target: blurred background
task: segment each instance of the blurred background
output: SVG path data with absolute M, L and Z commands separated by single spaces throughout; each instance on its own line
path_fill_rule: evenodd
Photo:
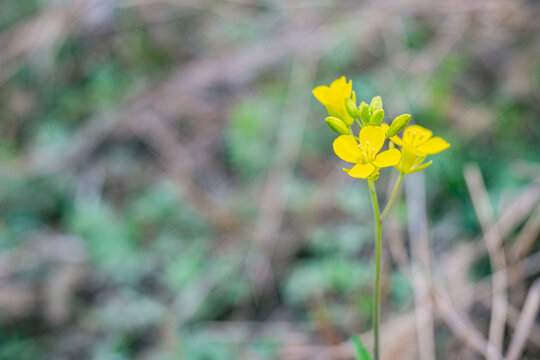
M 382 95 L 388 120 L 404 112 L 453 144 L 424 172 L 407 177 L 400 197 L 384 225 L 382 330 L 384 359 L 497 359 L 502 352 L 510 359 L 540 359 L 540 323 L 537 312 L 540 293 L 540 121 L 540 4 L 535 1 L 486 0 L 468 1 L 389 0 L 379 1 L 297 0 L 1 0 L 0 17 L 0 360 L 81 359 L 104 360 L 353 359 L 350 335 L 357 333 L 371 347 L 373 220 L 367 183 L 347 177 L 331 146 L 334 136 L 324 123 L 325 111 L 310 91 L 343 75 L 352 80 L 358 99 L 369 101 L 374 95 Z M 386 168 L 377 183 L 381 202 L 387 199 L 396 172 Z

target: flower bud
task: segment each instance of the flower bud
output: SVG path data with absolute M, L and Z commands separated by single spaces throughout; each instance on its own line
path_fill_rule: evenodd
M 381 124 L 384 118 L 384 110 L 380 109 L 379 109 L 372 113 L 372 114 L 368 123 L 370 125 L 377 126 Z
M 394 119 L 392 122 L 387 134 L 388 137 L 392 137 L 396 135 L 404 129 L 409 123 L 411 118 L 411 114 L 402 114 Z
M 380 96 L 376 96 L 374 97 L 373 97 L 369 106 L 369 109 L 371 113 L 374 113 L 376 110 L 381 109 L 382 109 L 383 105 L 382 103 L 382 99 Z
M 369 112 L 369 105 L 362 101 L 358 108 L 358 112 L 357 110 L 358 115 L 363 122 L 367 123 L 369 120 L 370 115 Z
M 346 99 L 345 100 L 345 107 L 347 112 L 352 118 L 356 118 L 357 114 L 357 110 L 356 105 L 352 99 L 348 98 Z
M 341 135 L 346 135 L 350 133 L 349 127 L 345 125 L 343 121 L 338 118 L 334 117 L 327 117 L 325 120 L 326 123 L 331 130 Z

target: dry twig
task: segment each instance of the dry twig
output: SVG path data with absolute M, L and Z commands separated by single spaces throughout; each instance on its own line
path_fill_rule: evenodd
M 506 295 L 507 284 L 506 261 L 502 244 L 502 237 L 494 219 L 488 195 L 478 166 L 472 164 L 465 167 L 464 172 L 465 178 L 476 214 L 481 225 L 486 245 L 491 263 L 495 271 L 493 278 L 493 301 L 489 337 L 490 347 L 487 352 L 487 359 L 499 359 L 502 350 L 508 305 Z
M 406 188 L 408 212 L 408 224 L 409 236 L 411 244 L 411 273 L 412 281 L 415 297 L 415 309 L 417 328 L 417 337 L 419 352 L 419 358 L 422 360 L 431 360 L 435 359 L 435 338 L 432 311 L 432 306 L 429 295 L 429 289 L 431 281 L 430 272 L 430 250 L 427 219 L 426 206 L 425 184 L 423 173 L 416 173 L 409 176 L 406 180 Z
M 506 358 L 506 360 L 518 360 L 530 335 L 530 331 L 534 328 L 534 324 L 540 307 L 540 279 L 537 279 L 533 284 L 530 289 L 521 313 L 520 317 L 516 326 L 515 332 L 510 344 Z

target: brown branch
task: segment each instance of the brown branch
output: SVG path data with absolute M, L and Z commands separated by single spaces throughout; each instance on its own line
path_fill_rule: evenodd
M 406 187 L 408 214 L 408 228 L 411 245 L 411 276 L 415 299 L 415 310 L 417 329 L 417 337 L 419 352 L 419 358 L 422 360 L 431 360 L 435 359 L 435 338 L 432 311 L 432 305 L 429 296 L 429 289 L 431 281 L 430 272 L 430 248 L 428 230 L 426 204 L 425 183 L 423 173 L 416 173 L 408 176 L 405 183 Z
M 523 228 L 515 239 L 511 250 L 512 260 L 517 261 L 518 260 L 527 254 L 532 250 L 540 232 L 540 207 L 537 207 L 529 219 L 525 224 Z
M 540 307 L 540 279 L 537 279 L 533 284 L 530 289 L 517 324 L 514 335 L 511 341 L 506 358 L 506 360 L 518 360 L 521 354 L 532 329 L 534 328 L 535 321 Z
M 502 350 L 508 305 L 506 295 L 507 284 L 506 261 L 502 244 L 502 237 L 494 219 L 488 195 L 478 166 L 470 164 L 464 168 L 464 174 L 466 182 L 473 204 L 477 216 L 482 228 L 483 236 L 492 266 L 494 267 L 495 273 L 493 277 L 493 301 L 491 319 L 489 331 L 489 341 L 493 348 L 488 348 L 487 359 L 500 359 Z

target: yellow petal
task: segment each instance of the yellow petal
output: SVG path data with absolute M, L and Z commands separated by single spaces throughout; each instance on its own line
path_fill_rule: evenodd
M 330 89 L 326 86 L 319 86 L 314 89 L 313 89 L 312 93 L 317 99 L 320 102 L 324 105 L 328 104 Z
M 403 137 L 403 143 L 415 147 L 420 145 L 426 142 L 432 135 L 432 131 L 428 129 L 422 127 L 418 125 L 411 125 L 404 130 Z
M 326 109 L 329 115 L 340 119 L 343 117 L 343 113 L 341 110 L 330 104 L 326 104 Z
M 428 154 L 435 154 L 440 152 L 450 147 L 450 144 L 440 137 L 433 137 L 423 144 L 419 146 L 418 145 L 418 150 Z
M 349 80 L 348 84 L 347 82 L 347 89 L 346 91 L 347 97 L 351 97 L 352 93 L 352 80 Z
M 352 91 L 352 80 L 347 81 L 344 75 L 332 82 L 329 89 L 336 98 L 335 101 L 337 103 L 343 104 L 345 98 L 350 98 Z
M 352 89 L 352 82 L 351 80 L 348 84 L 344 84 L 338 87 L 334 88 L 332 88 L 332 91 L 335 91 L 335 95 L 344 103 L 344 100 L 351 97 Z
M 334 141 L 333 146 L 334 151 L 338 157 L 345 161 L 356 163 L 362 156 L 361 151 L 354 137 L 350 135 L 341 135 Z
M 403 146 L 403 142 L 401 138 L 400 137 L 396 135 L 396 136 L 391 137 L 389 138 L 394 144 L 399 146 Z
M 377 153 L 382 147 L 384 143 L 385 139 L 385 131 L 381 127 L 375 126 L 366 126 L 361 129 L 359 136 L 360 145 L 364 151 L 369 152 Z
M 389 150 L 381 152 L 382 153 L 378 154 L 372 164 L 378 167 L 386 167 L 393 166 L 399 163 L 401 157 L 401 153 L 399 150 L 395 149 L 389 149 Z
M 420 157 L 415 153 L 410 151 L 410 146 L 403 146 L 401 150 L 401 158 L 400 162 L 396 167 L 402 172 L 407 174 L 412 168 L 418 165 L 425 159 L 426 155 L 420 156 Z
M 423 164 L 408 170 L 407 174 L 409 174 L 423 170 L 428 167 L 432 164 L 432 161 L 430 161 Z
M 338 118 L 344 122 L 347 126 L 351 126 L 354 122 L 354 119 L 348 115 L 348 114 L 344 106 L 340 108 L 330 105 L 326 105 L 326 108 L 329 115 Z
M 347 83 L 345 76 L 343 76 L 335 80 L 331 83 L 330 88 L 336 88 L 343 85 L 346 85 Z
M 385 131 L 385 137 L 386 135 L 386 134 L 389 128 L 389 125 L 385 123 L 383 123 L 379 126 Z
M 391 137 L 390 140 L 395 144 L 399 146 L 403 146 L 403 143 L 401 138 L 398 138 L 400 137 L 396 135 L 396 136 Z
M 355 165 L 352 169 L 348 171 L 348 174 L 353 177 L 358 178 L 366 179 L 375 169 L 375 168 L 372 164 L 368 163 L 364 164 L 359 164 Z

